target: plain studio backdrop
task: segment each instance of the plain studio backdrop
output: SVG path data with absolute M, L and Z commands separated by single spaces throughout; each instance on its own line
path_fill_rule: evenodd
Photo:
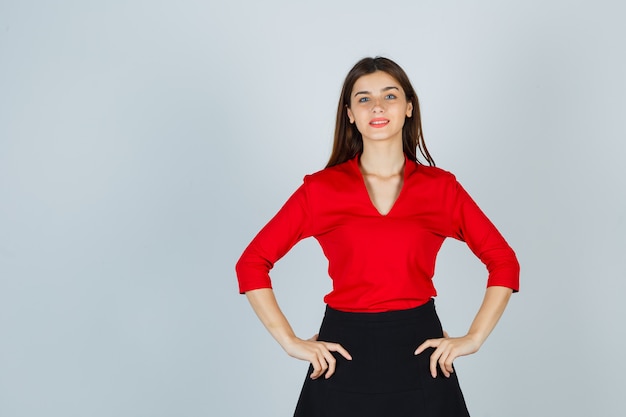
M 470 410 L 474 416 L 623 416 L 626 268 L 626 188 L 625 184 L 626 44 L 625 7 L 621 1 L 397 1 L 5 1 L 0 1 L 0 417 L 143 416 L 291 416 L 308 364 L 288 357 L 260 324 L 237 287 L 233 266 L 246 245 L 308 174 L 324 167 L 330 152 L 337 99 L 345 73 L 363 56 L 384 55 L 397 61 L 408 73 L 420 97 L 426 142 L 439 166 L 454 173 L 517 251 L 522 267 L 522 285 L 495 331 L 479 353 L 455 361 Z M 300 337 L 316 334 L 323 312 L 322 296 L 331 289 L 325 260 L 315 240 L 302 241 L 276 265 L 272 275 L 278 299 Z M 435 280 L 440 294 L 436 302 L 445 328 L 452 335 L 464 335 L 482 299 L 487 271 L 462 242 L 448 240 L 439 255 Z

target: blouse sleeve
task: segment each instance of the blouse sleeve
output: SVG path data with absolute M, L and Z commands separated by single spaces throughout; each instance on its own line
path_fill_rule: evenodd
M 269 272 L 277 261 L 281 258 L 299 241 L 311 235 L 310 229 L 311 217 L 307 202 L 307 197 L 304 183 L 291 196 L 278 212 L 260 231 L 244 251 L 236 265 L 236 270 L 239 286 L 239 290 L 241 294 L 251 290 L 263 288 L 271 288 L 271 283 Z
M 519 277 L 520 267 L 516 255 L 500 233 L 461 185 L 455 179 L 455 201 L 453 215 L 454 232 L 453 237 L 465 242 L 472 251 L 485 265 L 489 273 L 487 286 L 502 286 L 510 288 L 517 292 L 519 288 Z

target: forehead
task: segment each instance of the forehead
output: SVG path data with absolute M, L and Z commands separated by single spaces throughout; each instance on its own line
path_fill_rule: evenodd
M 377 92 L 389 87 L 397 87 L 401 91 L 403 91 L 398 81 L 393 77 L 387 73 L 382 71 L 376 71 L 376 72 L 364 75 L 357 79 L 353 87 L 352 92 L 353 93 L 361 91 Z

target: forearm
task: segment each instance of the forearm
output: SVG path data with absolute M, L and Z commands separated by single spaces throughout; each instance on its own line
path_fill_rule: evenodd
M 502 315 L 509 301 L 512 291 L 509 287 L 493 286 L 487 288 L 482 304 L 473 321 L 468 332 L 467 336 L 474 340 L 481 346 L 487 338 L 494 328 Z
M 246 296 L 256 314 L 266 328 L 278 343 L 285 349 L 288 343 L 296 338 L 292 328 L 280 308 L 275 297 L 272 289 L 264 288 L 245 292 Z

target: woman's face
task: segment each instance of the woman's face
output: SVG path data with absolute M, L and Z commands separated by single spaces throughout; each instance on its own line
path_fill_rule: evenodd
M 378 71 L 362 76 L 355 83 L 350 98 L 350 104 L 347 111 L 350 122 L 355 124 L 362 136 L 365 145 L 366 141 L 402 141 L 402 130 L 406 117 L 411 117 L 413 109 L 412 103 L 406 100 L 406 94 L 396 79 L 385 72 Z

